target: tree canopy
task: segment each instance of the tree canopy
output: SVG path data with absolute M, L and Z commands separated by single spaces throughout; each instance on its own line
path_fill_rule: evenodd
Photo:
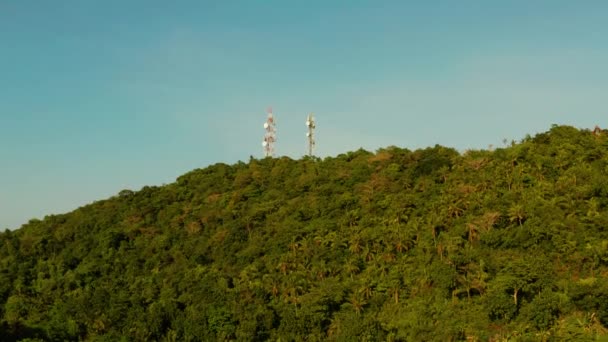
M 563 126 L 554 126 L 548 131 L 501 148 L 462 152 L 439 146 L 414 151 L 390 146 L 372 153 L 360 150 L 322 159 L 311 157 L 295 160 L 286 157 L 254 159 L 232 165 L 218 164 L 187 173 L 169 185 L 128 190 L 68 213 L 31 221 L 15 231 L 0 232 L 0 333 L 4 341 L 33 340 L 148 341 L 341 341 L 574 340 L 593 340 L 608 333 L 608 133 Z

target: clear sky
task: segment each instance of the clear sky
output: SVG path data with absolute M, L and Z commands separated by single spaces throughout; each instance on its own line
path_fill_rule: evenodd
M 372 151 L 391 144 L 412 149 L 440 144 L 457 148 L 481 148 L 549 129 L 553 123 L 583 127 L 608 126 L 608 1 L 516 1 L 345 1 L 75 0 L 0 0 L 0 228 L 17 228 L 31 218 L 70 211 L 86 203 L 111 196 L 122 190 L 169 183 L 184 172 L 218 162 L 231 163 L 263 155 L 261 145 L 266 106 L 273 106 L 277 120 L 278 137 L 277 154 L 298 158 L 306 152 L 305 117 L 310 111 L 317 115 L 318 156 L 334 155 L 361 147 Z

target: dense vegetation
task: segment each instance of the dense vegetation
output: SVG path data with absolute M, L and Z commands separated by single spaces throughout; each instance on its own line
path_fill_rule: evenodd
M 549 131 L 499 149 L 460 152 L 440 146 L 414 151 L 392 147 L 372 153 L 361 150 L 325 159 L 269 158 L 231 165 L 219 164 L 191 172 L 163 187 L 146 187 L 136 192 L 125 190 L 114 197 L 81 208 L 73 212 L 31 221 L 18 230 L 0 233 L 0 332 L 4 341 L 24 339 L 115 341 L 224 341 L 327 341 L 574 340 L 594 340 L 608 333 L 608 131 L 598 135 L 566 126 L 555 126 Z

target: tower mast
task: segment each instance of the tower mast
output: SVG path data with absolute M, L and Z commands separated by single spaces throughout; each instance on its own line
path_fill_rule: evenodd
M 313 115 L 313 113 L 310 113 L 307 118 L 306 125 L 308 127 L 308 131 L 306 135 L 308 139 L 308 155 L 312 157 L 313 155 L 313 151 L 316 143 L 314 137 L 314 129 L 316 128 L 316 124 L 315 119 Z
M 266 122 L 264 124 L 265 133 L 264 138 L 262 144 L 265 156 L 266 157 L 272 157 L 274 153 L 274 144 L 276 140 L 276 129 L 275 122 L 272 110 L 272 106 L 267 109 L 267 114 L 268 114 Z

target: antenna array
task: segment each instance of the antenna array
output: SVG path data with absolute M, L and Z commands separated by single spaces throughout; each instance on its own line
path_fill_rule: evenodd
M 316 129 L 316 124 L 315 119 L 312 113 L 308 115 L 306 122 L 306 126 L 308 127 L 308 131 L 306 135 L 308 139 L 308 155 L 312 157 L 313 155 L 313 150 L 315 146 L 314 131 L 315 127 Z
M 265 133 L 264 138 L 262 144 L 264 151 L 266 157 L 272 157 L 274 153 L 274 144 L 276 140 L 276 129 L 274 117 L 272 111 L 272 107 L 269 107 L 267 111 L 268 115 L 266 122 L 264 123 Z

